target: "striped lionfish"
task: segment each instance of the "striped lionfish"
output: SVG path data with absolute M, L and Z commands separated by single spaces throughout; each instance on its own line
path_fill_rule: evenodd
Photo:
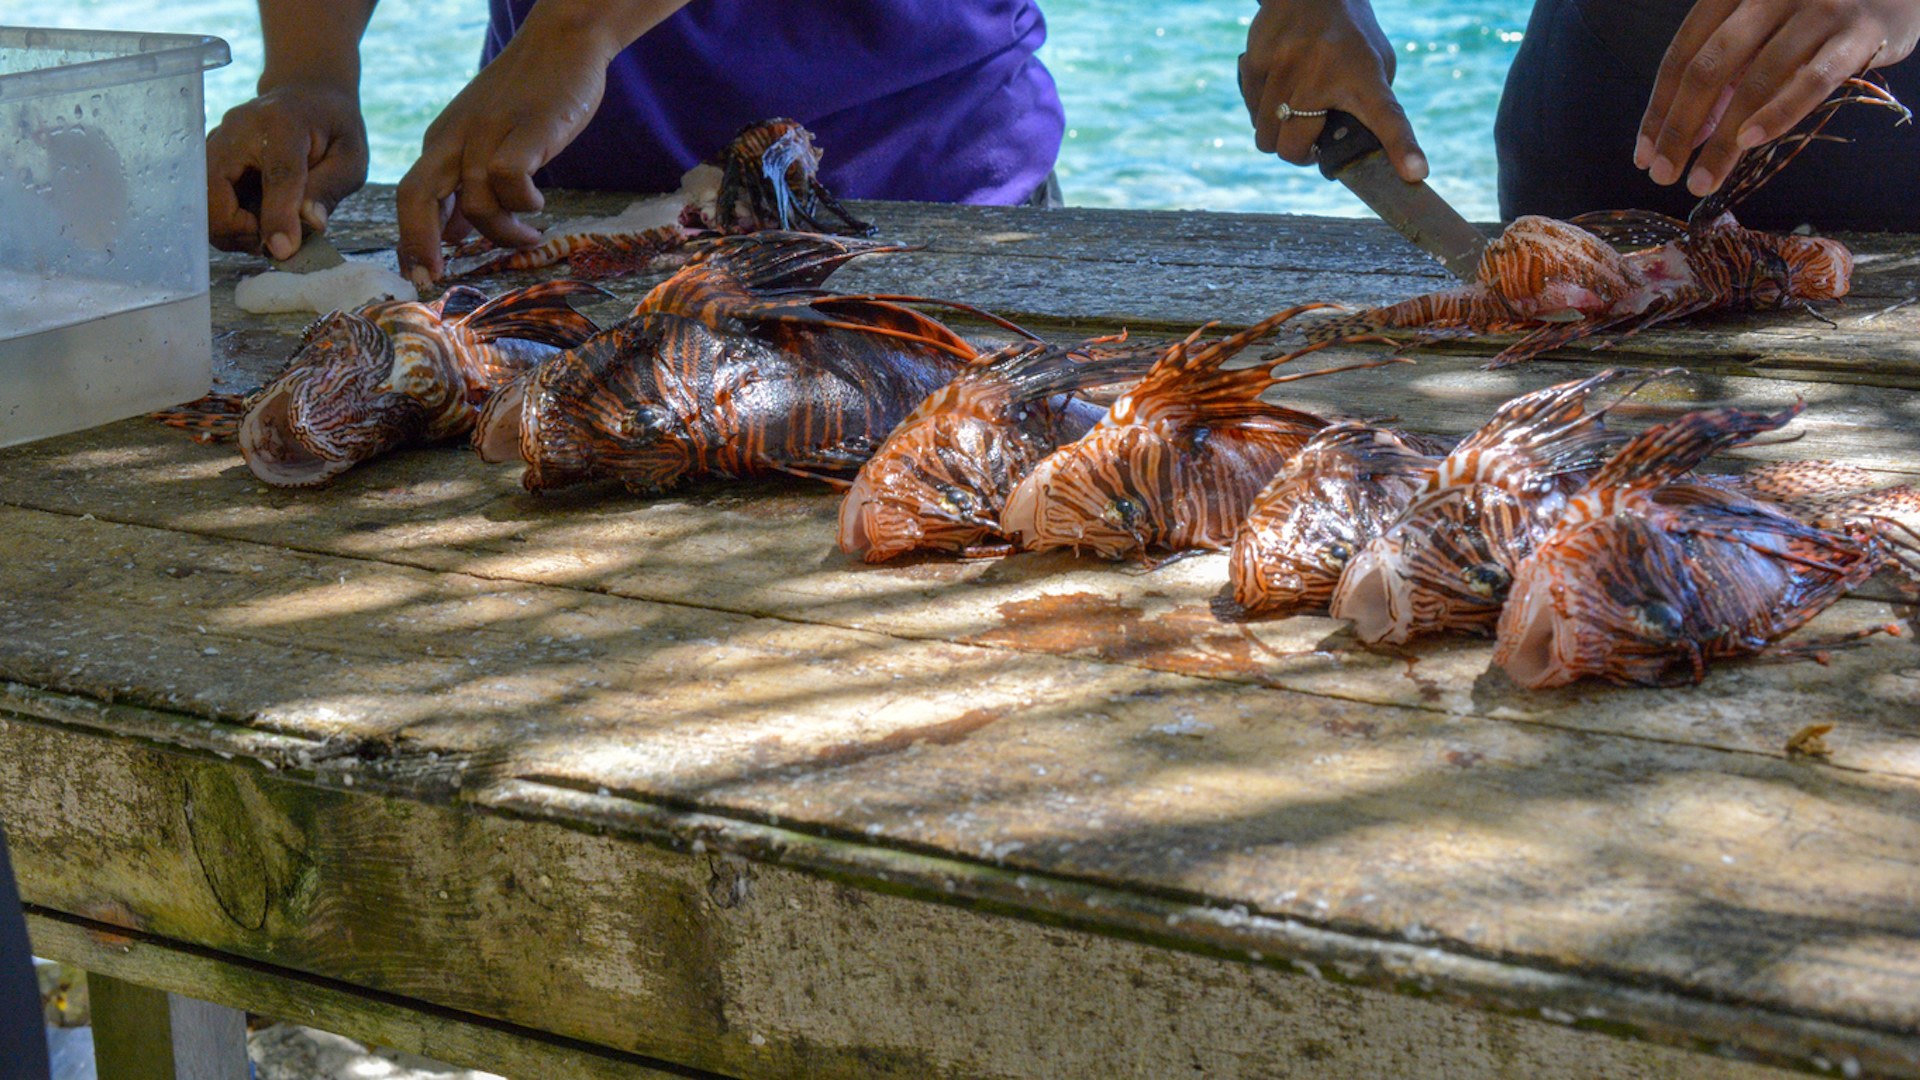
M 1419 492 L 1386 530 L 1366 543 L 1346 565 L 1331 599 L 1331 614 L 1352 621 L 1355 635 L 1365 643 L 1404 643 L 1411 638 L 1444 631 L 1492 632 L 1516 566 L 1529 554 L 1559 516 L 1567 499 L 1623 438 L 1605 427 L 1606 408 L 1589 412 L 1585 405 L 1594 391 L 1625 376 L 1624 370 L 1608 369 L 1590 377 L 1545 388 L 1510 401 L 1430 470 Z
M 1899 533 L 1912 530 L 1879 515 L 1876 508 L 1912 508 L 1919 499 L 1908 486 L 1841 498 L 1822 507 L 1806 496 L 1845 480 L 1824 463 L 1770 470 L 1744 483 L 1719 483 L 1685 475 L 1710 454 L 1784 425 L 1800 410 L 1797 406 L 1774 414 L 1729 408 L 1692 412 L 1633 438 L 1571 498 L 1557 523 L 1515 570 L 1512 593 L 1499 623 L 1495 660 L 1517 683 L 1532 688 L 1559 686 L 1589 675 L 1624 684 L 1663 684 L 1678 678 L 1699 682 L 1710 660 L 1764 652 L 1885 566 L 1916 565 Z M 1779 490 L 1801 514 L 1748 493 Z M 1832 522 L 1831 529 L 1803 520 L 1809 511 Z
M 1000 535 L 1000 514 L 1016 484 L 1047 454 L 1087 433 L 1107 410 L 1084 395 L 1088 389 L 1134 383 L 1146 373 L 1162 350 L 1153 346 L 1124 346 L 1115 338 L 1100 338 L 1070 347 L 1023 341 L 987 355 L 926 399 L 896 427 L 861 470 L 840 506 L 839 544 L 843 552 L 877 563 L 917 550 L 953 551 L 969 557 L 1007 553 L 1011 548 Z
M 335 311 L 310 324 L 287 368 L 264 388 L 247 395 L 215 395 L 154 416 L 169 425 L 193 429 L 204 442 L 236 435 L 247 466 L 264 482 L 284 488 L 322 485 L 360 462 L 399 447 L 429 443 L 468 432 L 493 389 L 563 349 L 586 340 L 599 328 L 569 302 L 607 296 L 600 288 L 577 282 L 556 280 L 509 292 L 490 300 L 476 289 L 455 286 L 433 303 L 382 300 L 350 312 Z
M 1342 422 L 1318 431 L 1258 495 L 1235 537 L 1229 567 L 1234 599 L 1245 617 L 1271 617 L 1325 609 L 1350 558 L 1398 517 L 1433 472 L 1449 443 L 1361 422 Z
M 1781 308 L 1840 298 L 1849 291 L 1853 257 L 1844 245 L 1833 239 L 1764 233 L 1740 226 L 1729 211 L 1816 140 L 1835 111 L 1849 103 L 1869 103 L 1897 111 L 1903 123 L 1910 114 L 1885 88 L 1863 79 L 1852 79 L 1794 131 L 1744 154 L 1725 186 L 1698 202 L 1686 222 L 1648 211 L 1607 211 L 1580 215 L 1566 222 L 1538 216 L 1521 216 L 1485 248 L 1474 283 L 1323 322 L 1309 331 L 1312 336 L 1333 336 L 1397 328 L 1420 328 L 1434 336 L 1518 332 L 1525 336 L 1496 355 L 1488 366 L 1497 369 L 1594 335 L 1603 335 L 1599 348 L 1656 324 L 1710 310 Z M 1622 255 L 1609 243 L 1652 245 Z
M 854 218 L 816 178 L 822 151 L 814 147 L 811 133 L 794 120 L 780 118 L 748 125 L 715 157 L 687 172 L 677 192 L 638 200 L 613 217 L 564 221 L 549 228 L 538 245 L 500 251 L 481 239 L 454 252 L 462 265 L 449 276 L 462 278 L 538 268 L 567 259 L 574 278 L 595 279 L 633 274 L 686 261 L 688 241 L 699 237 L 771 229 L 809 229 L 817 232 L 868 235 L 873 226 Z
M 889 295 L 836 295 L 818 288 L 833 271 L 859 255 L 905 250 L 865 241 L 774 231 L 708 241 L 693 262 L 653 289 L 627 319 L 508 384 L 490 401 L 475 432 L 474 446 L 486 461 L 525 461 L 524 487 L 537 491 L 598 479 L 618 479 L 637 492 L 657 492 L 698 476 L 743 477 L 775 473 L 845 475 L 854 472 L 901 418 L 976 359 L 975 349 L 945 325 L 900 303 L 907 300 L 944 304 L 1015 329 L 1012 325 L 964 305 Z
M 1107 558 L 1144 557 L 1153 549 L 1172 552 L 1227 548 L 1256 494 L 1292 454 L 1328 423 L 1323 417 L 1261 400 L 1261 393 L 1280 383 L 1401 360 L 1383 360 L 1276 377 L 1268 365 L 1226 370 L 1224 363 L 1299 314 L 1333 305 L 1307 304 L 1285 310 L 1223 340 L 1201 343 L 1200 332 L 1170 347 L 1138 385 L 1120 397 L 1092 431 L 1048 455 L 1012 491 L 1002 517 L 1002 532 L 1026 549 L 1086 549 Z M 1334 343 L 1322 340 L 1279 358 L 1280 365 Z

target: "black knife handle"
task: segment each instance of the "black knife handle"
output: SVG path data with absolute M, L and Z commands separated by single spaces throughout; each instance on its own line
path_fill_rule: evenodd
M 1324 177 L 1331 179 L 1353 162 L 1366 154 L 1383 149 L 1381 142 L 1373 133 L 1352 115 L 1338 110 L 1329 110 L 1324 119 L 1324 128 L 1314 143 L 1319 169 Z

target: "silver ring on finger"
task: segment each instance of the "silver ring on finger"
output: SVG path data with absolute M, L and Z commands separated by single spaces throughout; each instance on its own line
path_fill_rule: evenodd
M 1276 114 L 1278 121 L 1284 122 L 1295 117 L 1313 118 L 1326 115 L 1327 109 L 1308 110 L 1304 109 L 1296 109 L 1284 102 L 1277 107 Z

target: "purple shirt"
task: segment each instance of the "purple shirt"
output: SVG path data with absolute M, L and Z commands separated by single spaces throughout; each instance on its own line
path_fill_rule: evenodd
M 614 59 L 601 105 L 581 135 L 537 175 L 546 186 L 650 192 L 674 190 L 683 171 L 721 149 L 746 123 L 779 116 L 792 117 L 811 129 L 823 154 L 821 179 L 837 196 L 992 204 L 1021 204 L 1045 181 L 1055 162 L 1064 130 L 1063 112 L 1052 78 L 1033 53 L 1045 39 L 1045 22 L 1034 0 L 694 0 Z M 524 18 L 534 0 L 489 0 L 492 18 L 482 62 L 492 59 Z

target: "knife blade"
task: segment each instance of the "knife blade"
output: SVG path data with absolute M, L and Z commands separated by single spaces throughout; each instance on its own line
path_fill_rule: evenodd
M 1458 278 L 1469 283 L 1476 281 L 1478 264 L 1488 239 L 1423 182 L 1408 183 L 1395 171 L 1378 138 L 1352 115 L 1330 109 L 1314 148 L 1322 175 L 1343 184 L 1390 226 L 1441 263 Z
M 310 273 L 344 264 L 346 259 L 323 233 L 316 231 L 303 217 L 301 244 L 287 260 L 274 259 L 263 251 L 273 269 L 293 273 Z M 262 190 L 260 175 L 257 170 L 250 170 L 235 181 L 235 194 L 242 208 L 258 217 L 260 213 Z

